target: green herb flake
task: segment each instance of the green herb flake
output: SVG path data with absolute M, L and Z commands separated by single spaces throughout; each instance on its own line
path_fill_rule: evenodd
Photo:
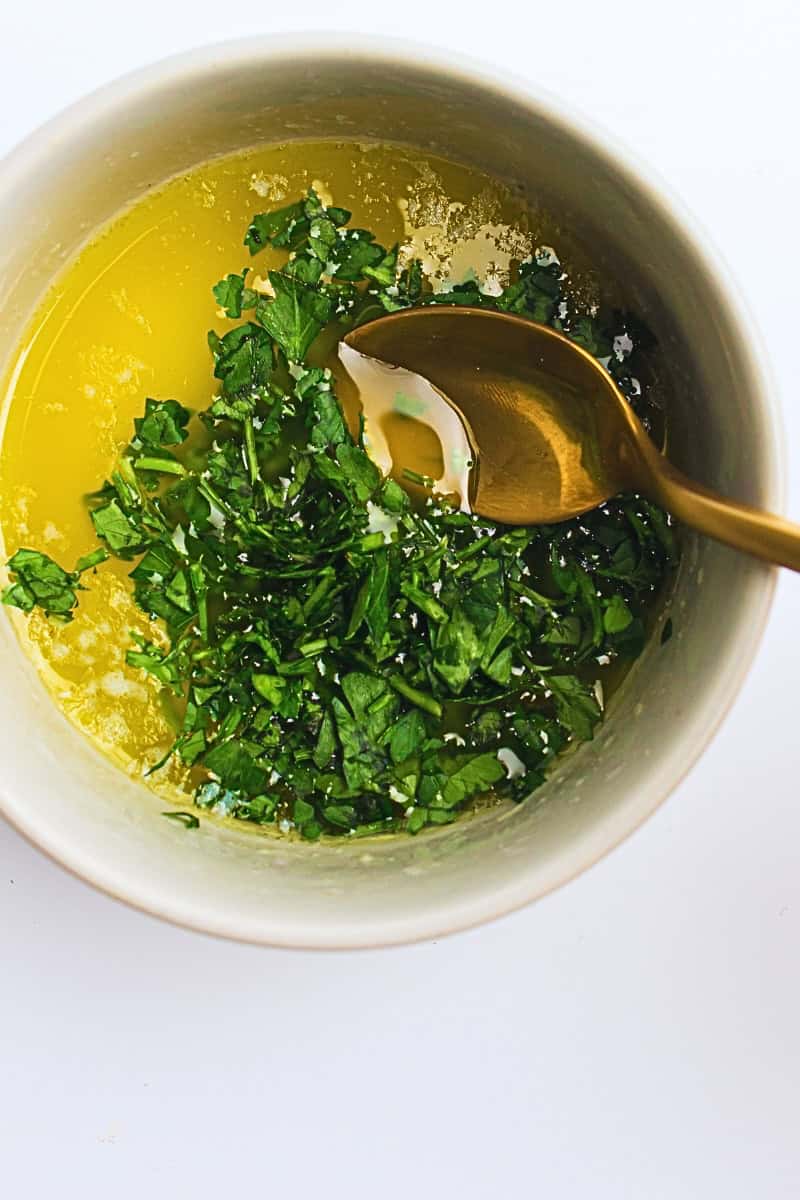
M 177 824 L 181 824 L 185 829 L 194 829 L 199 827 L 200 823 L 198 817 L 194 814 L 182 811 L 163 811 L 161 815 Z

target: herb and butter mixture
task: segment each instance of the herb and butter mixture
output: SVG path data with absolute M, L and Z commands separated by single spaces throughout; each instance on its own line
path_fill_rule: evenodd
M 197 806 L 217 813 L 298 830 L 306 839 L 445 825 L 487 793 L 522 800 L 540 784 L 553 757 L 572 743 L 590 739 L 603 710 L 603 681 L 641 652 L 648 610 L 675 555 L 669 519 L 639 497 L 627 496 L 558 527 L 511 528 L 491 525 L 435 490 L 411 460 L 387 479 L 367 454 L 358 422 L 349 420 L 337 396 L 337 378 L 320 353 L 356 324 L 408 305 L 450 303 L 489 305 L 556 325 L 607 363 L 634 404 L 645 405 L 635 363 L 647 335 L 624 313 L 580 309 L 570 297 L 562 268 L 551 251 L 518 263 L 505 285 L 482 290 L 477 279 L 435 292 L 420 260 L 383 244 L 310 188 L 303 198 L 254 216 L 244 238 L 251 255 L 279 250 L 282 260 L 262 278 L 249 269 L 227 274 L 212 290 L 222 315 L 236 323 L 208 337 L 218 389 L 206 410 L 192 413 L 178 398 L 149 398 L 107 482 L 87 499 L 98 547 L 73 563 L 59 563 L 41 549 L 20 548 L 11 556 L 4 603 L 78 625 L 82 590 L 95 588 L 107 557 L 128 562 L 135 603 L 147 619 L 132 634 L 125 662 L 159 696 L 175 727 L 172 745 L 148 768 L 159 773 L 167 761 L 181 763 Z M 396 421 L 415 423 L 400 402 Z

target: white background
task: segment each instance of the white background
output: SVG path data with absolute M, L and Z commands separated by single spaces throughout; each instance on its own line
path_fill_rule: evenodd
M 646 827 L 592 871 L 534 908 L 454 939 L 398 951 L 331 955 L 279 952 L 221 943 L 168 927 L 118 905 L 67 876 L 0 823 L 0 1194 L 7 1199 L 270 1196 L 498 1198 L 775 1199 L 800 1195 L 800 829 L 798 695 L 800 661 L 800 580 L 784 573 L 762 651 L 734 711 L 698 767 Z M 741 283 L 761 326 L 783 400 L 790 471 L 789 514 L 800 520 L 800 374 L 798 370 L 800 7 L 792 0 L 677 0 L 658 5 L 640 0 L 461 3 L 227 4 L 214 0 L 137 0 L 135 4 L 42 0 L 4 6 L 0 47 L 0 151 L 88 89 L 149 60 L 203 42 L 256 32 L 334 27 L 413 36 L 499 62 L 561 95 L 625 141 L 666 178 L 705 225 Z

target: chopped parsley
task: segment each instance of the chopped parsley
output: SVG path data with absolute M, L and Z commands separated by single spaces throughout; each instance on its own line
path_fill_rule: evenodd
M 591 739 L 602 714 L 601 666 L 636 657 L 645 642 L 647 607 L 676 557 L 670 518 L 639 496 L 625 495 L 579 518 L 555 526 L 503 527 L 457 510 L 435 495 L 415 507 L 398 483 L 382 476 L 342 416 L 331 373 L 307 357 L 323 329 L 332 343 L 355 325 L 397 308 L 434 303 L 492 306 L 559 327 L 603 361 L 641 414 L 647 401 L 633 372 L 650 335 L 623 312 L 573 312 L 561 267 L 549 252 L 521 264 L 500 297 L 487 297 L 473 281 L 434 294 L 417 261 L 406 262 L 367 231 L 349 227 L 350 213 L 322 203 L 313 190 L 295 204 L 254 217 L 244 241 L 253 256 L 266 246 L 286 250 L 285 265 L 269 273 L 266 291 L 248 287 L 248 270 L 227 275 L 212 291 L 224 315 L 242 322 L 223 335 L 208 335 L 219 392 L 207 410 L 194 417 L 178 401 L 149 399 L 112 476 L 89 501 L 99 548 L 67 571 L 40 551 L 20 548 L 7 564 L 13 578 L 2 600 L 28 613 L 37 605 L 52 619 L 72 620 L 84 576 L 110 555 L 130 561 L 135 603 L 167 633 L 159 643 L 135 635 L 126 661 L 178 698 L 181 726 L 163 764 L 174 754 L 195 772 L 197 807 L 252 822 L 298 829 L 307 840 L 443 825 L 488 792 L 522 801 L 542 782 L 553 759 L 569 744 Z M 193 829 L 192 813 L 164 813 Z
M 189 829 L 199 828 L 199 818 L 194 814 L 182 811 L 163 811 L 161 815 L 177 824 L 181 824 L 184 828 Z

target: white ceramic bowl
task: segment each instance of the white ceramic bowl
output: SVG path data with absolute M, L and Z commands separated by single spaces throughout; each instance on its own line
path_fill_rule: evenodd
M 147 188 L 210 157 L 266 140 L 327 136 L 400 140 L 466 161 L 516 182 L 543 198 L 593 245 L 599 271 L 624 279 L 632 304 L 659 336 L 680 437 L 671 450 L 684 469 L 733 496 L 774 509 L 782 500 L 775 411 L 752 347 L 752 326 L 743 319 L 729 283 L 668 195 L 593 130 L 528 84 L 420 47 L 389 41 L 322 35 L 254 39 L 201 49 L 136 73 L 84 99 L 27 139 L 0 167 L 0 361 L 7 362 L 30 314 L 56 271 L 97 227 Z M 663 800 L 706 746 L 744 678 L 766 621 L 774 573 L 715 544 L 688 538 L 673 601 L 675 635 L 666 645 L 652 644 L 634 668 L 595 741 L 567 759 L 533 803 L 486 813 L 414 839 L 328 844 L 289 843 L 205 821 L 191 834 L 160 817 L 160 800 L 105 761 L 56 709 L 19 647 L 8 619 L 0 619 L 0 804 L 6 817 L 45 852 L 96 886 L 149 912 L 204 931 L 260 943 L 300 947 L 357 947 L 390 944 L 437 936 L 495 917 L 535 899 L 585 869 L 637 827 Z

